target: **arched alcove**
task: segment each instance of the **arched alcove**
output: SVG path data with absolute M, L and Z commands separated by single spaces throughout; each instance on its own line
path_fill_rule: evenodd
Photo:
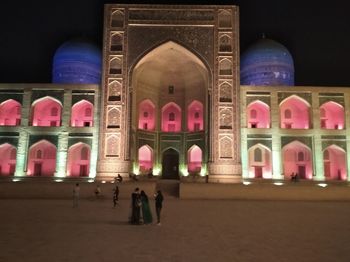
M 321 128 L 326 129 L 344 129 L 344 107 L 336 102 L 330 101 L 321 105 L 320 110 L 320 124 Z
M 201 170 L 202 164 L 202 152 L 201 148 L 196 145 L 193 145 L 188 151 L 187 155 L 188 163 L 187 162 L 188 168 L 188 172 L 194 174 L 199 174 Z
M 94 114 L 93 116 L 94 109 L 93 111 L 94 108 L 92 103 L 88 101 L 83 99 L 73 105 L 71 111 L 71 126 L 74 127 L 88 127 L 93 126 L 93 120 Z
M 249 160 L 248 166 L 249 170 L 248 172 L 249 178 L 272 178 L 272 171 L 271 150 L 267 147 L 261 144 L 257 144 L 249 148 L 248 152 Z
M 270 128 L 270 107 L 265 103 L 261 101 L 257 100 L 252 102 L 247 106 L 247 126 L 250 128 Z
M 284 100 L 280 103 L 280 124 L 281 128 L 292 129 L 310 129 L 310 114 L 309 112 L 310 108 L 310 104 L 306 101 L 300 97 L 296 95 L 292 95 Z
M 138 149 L 138 154 L 139 168 L 141 173 L 148 173 L 152 168 L 153 170 L 153 150 L 150 146 L 146 145 L 143 146 Z
M 47 96 L 46 97 L 40 98 L 33 102 L 31 112 L 32 125 L 35 126 L 60 126 L 61 124 L 61 116 L 62 106 L 61 102 L 54 98 Z
M 16 167 L 16 156 L 17 152 L 16 148 L 12 145 L 8 143 L 5 143 L 0 145 L 0 176 L 5 176 L 14 175 Z
M 8 99 L 0 104 L 0 126 L 15 126 L 20 125 L 21 117 L 21 104 L 15 100 L 11 99 Z
M 90 165 L 90 159 L 91 151 L 90 146 L 84 143 L 79 142 L 71 146 L 68 151 L 67 166 L 67 176 L 72 177 L 85 177 L 89 175 Z
M 203 104 L 200 102 L 196 100 L 194 102 L 193 100 L 189 106 L 188 105 L 187 118 L 187 125 L 188 131 L 192 132 L 201 131 L 204 129 L 203 116 Z
M 30 146 L 28 157 L 27 174 L 30 176 L 53 176 L 56 169 L 56 152 L 57 150 L 55 145 L 46 140 L 42 140 Z
M 153 131 L 155 128 L 155 117 L 156 119 L 155 107 L 151 100 L 147 99 L 145 99 L 139 104 L 138 111 L 139 115 L 138 128 L 140 129 Z
M 312 179 L 313 172 L 312 159 L 311 149 L 304 144 L 296 140 L 288 144 L 283 147 L 282 152 L 283 170 L 285 179 L 290 179 L 293 174 L 297 174 L 298 178 L 305 179 Z
M 333 145 L 328 146 L 323 152 L 324 169 L 324 173 L 325 179 L 330 180 L 346 180 L 347 178 L 347 170 L 346 157 L 346 153 L 343 149 L 338 146 L 333 144 Z
M 162 131 L 165 132 L 180 132 L 181 130 L 181 108 L 176 104 L 172 102 L 171 102 L 167 104 L 162 108 Z

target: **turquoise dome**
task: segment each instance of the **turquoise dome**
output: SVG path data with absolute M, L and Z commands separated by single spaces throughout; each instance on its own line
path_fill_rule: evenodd
M 294 86 L 294 64 L 292 56 L 286 48 L 282 44 L 270 39 L 263 38 L 261 39 L 251 46 L 242 54 L 240 64 L 241 64 L 240 77 L 241 85 L 251 85 L 258 86 L 256 85 L 267 86 Z
M 56 52 L 53 60 L 52 81 L 53 83 L 76 84 L 100 84 L 101 80 L 102 60 L 102 55 L 100 50 L 94 45 L 86 41 L 78 40 L 74 40 L 66 42 L 59 47 Z

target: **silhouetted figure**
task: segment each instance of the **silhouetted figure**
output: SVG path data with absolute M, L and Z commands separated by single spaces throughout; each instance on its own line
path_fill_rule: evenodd
M 101 195 L 101 189 L 99 185 L 97 185 L 95 191 L 94 191 L 96 199 L 98 199 Z
M 151 211 L 150 209 L 148 197 L 144 191 L 142 190 L 140 195 L 142 204 L 142 208 L 141 206 L 142 211 L 143 223 L 146 224 L 151 224 L 153 220 Z
M 119 173 L 115 179 L 115 182 L 121 183 L 123 180 L 123 178 Z
M 164 199 L 162 194 L 160 190 L 159 189 L 155 195 L 155 204 L 157 219 L 157 225 L 161 225 L 160 220 L 161 215 L 162 203 Z
M 118 204 L 119 196 L 119 188 L 117 185 L 113 191 L 113 204 L 115 208 L 117 204 Z
M 79 202 L 80 190 L 79 183 L 76 183 L 76 184 L 73 190 L 73 207 L 77 207 L 79 206 Z
M 131 195 L 131 212 L 130 223 L 132 224 L 139 225 L 140 223 L 140 213 L 142 202 L 141 203 L 139 188 L 135 188 L 135 190 Z

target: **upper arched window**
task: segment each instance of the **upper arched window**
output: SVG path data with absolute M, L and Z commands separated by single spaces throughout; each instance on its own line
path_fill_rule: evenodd
M 170 114 L 169 112 L 169 119 L 167 120 L 171 121 L 175 121 L 175 113 L 171 112 Z
M 89 149 L 85 146 L 81 148 L 81 160 L 88 160 L 89 156 Z
M 284 115 L 285 119 L 291 119 L 292 117 L 292 113 L 290 109 L 286 109 L 284 112 Z
M 304 154 L 304 152 L 300 152 L 302 151 L 298 152 L 297 157 L 298 161 L 305 161 Z
M 121 11 L 119 10 L 117 10 L 113 12 L 111 16 L 111 27 L 123 27 L 124 23 L 124 13 Z
M 42 150 L 37 150 L 36 153 L 36 158 L 38 159 L 42 159 Z
M 257 162 L 262 162 L 262 150 L 260 148 L 256 148 L 254 151 L 254 161 Z
M 250 118 L 255 119 L 257 118 L 257 111 L 254 109 L 253 108 L 250 112 Z

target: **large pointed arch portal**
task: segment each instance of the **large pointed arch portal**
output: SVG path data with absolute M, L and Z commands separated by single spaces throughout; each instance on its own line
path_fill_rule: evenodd
M 202 148 L 209 148 L 206 144 L 208 132 L 202 132 L 207 130 L 208 122 L 207 107 L 209 82 L 210 77 L 208 68 L 197 55 L 184 46 L 173 41 L 168 41 L 145 53 L 142 58 L 138 61 L 132 71 L 131 75 L 132 91 L 130 99 L 132 103 L 131 121 L 132 125 L 132 131 L 130 140 L 131 148 L 131 158 L 136 164 L 138 151 L 138 146 L 146 140 L 151 144 L 160 145 L 154 148 L 154 158 L 155 170 L 159 169 L 163 178 L 176 178 L 183 173 L 187 173 L 187 170 L 179 170 L 179 166 L 186 166 L 187 146 L 181 146 L 192 143 L 188 137 L 188 131 L 187 123 L 193 119 L 187 108 L 195 103 L 201 105 L 201 111 L 197 117 L 201 119 L 201 127 L 191 130 L 191 140 L 195 139 L 204 142 L 199 146 Z M 153 129 L 148 129 L 140 128 L 139 121 L 146 114 L 141 106 L 143 101 L 151 101 L 154 105 L 154 116 L 156 120 Z M 203 160 L 208 159 L 209 152 L 205 151 L 203 154 Z M 173 148 L 170 150 L 163 151 L 167 148 Z

